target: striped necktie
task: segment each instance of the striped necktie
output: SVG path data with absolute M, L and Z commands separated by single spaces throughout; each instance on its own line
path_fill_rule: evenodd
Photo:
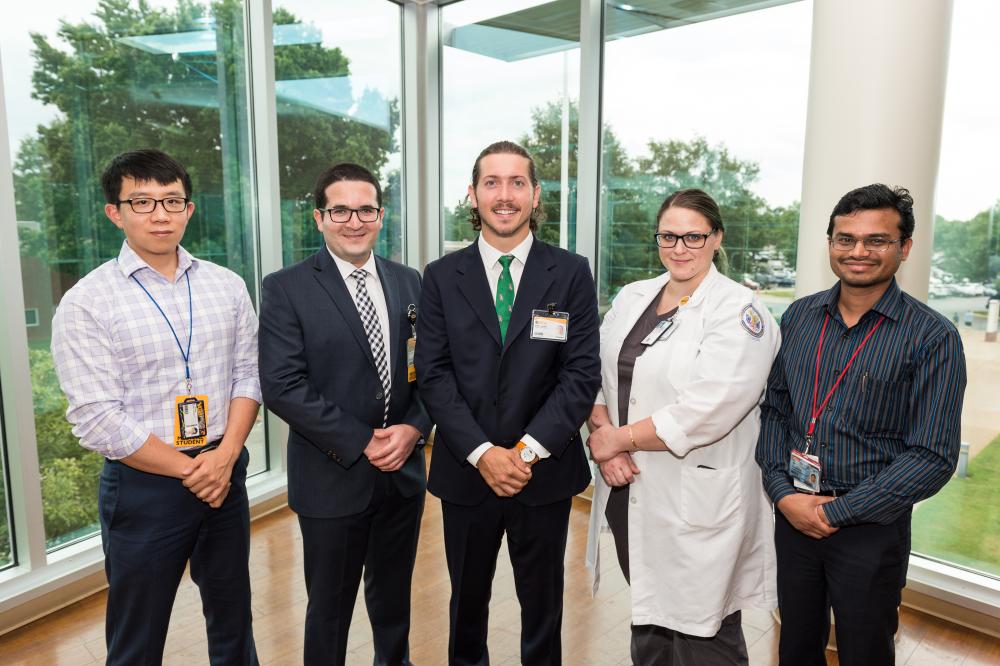
M 356 282 L 355 302 L 367 335 L 385 398 L 383 427 L 387 426 L 390 401 L 390 385 L 384 340 L 374 305 L 368 293 L 366 283 L 368 271 L 360 268 L 353 271 L 350 275 Z

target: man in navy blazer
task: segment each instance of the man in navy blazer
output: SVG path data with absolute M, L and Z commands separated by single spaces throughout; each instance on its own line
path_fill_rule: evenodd
M 380 183 L 369 171 L 355 164 L 339 164 L 321 174 L 316 184 L 314 219 L 326 245 L 313 256 L 264 278 L 260 319 L 260 368 L 262 392 L 268 408 L 288 423 L 288 505 L 298 514 L 303 542 L 305 581 L 308 595 L 304 658 L 306 664 L 345 664 L 349 624 L 363 570 L 366 602 L 373 630 L 375 665 L 407 665 L 411 581 L 425 488 L 425 463 L 422 445 L 431 425 L 417 394 L 406 348 L 414 333 L 407 315 L 419 301 L 420 281 L 417 271 L 374 255 L 373 250 L 384 216 Z
M 561 664 L 563 565 L 572 497 L 587 486 L 591 477 L 579 432 L 600 386 L 598 314 L 594 282 L 586 259 L 534 239 L 540 190 L 531 156 L 519 145 L 504 140 L 485 148 L 475 163 L 469 193 L 473 226 L 481 232 L 477 243 L 433 262 L 425 269 L 415 364 L 422 398 L 438 427 L 427 488 L 442 500 L 446 554 L 451 582 L 449 663 L 455 665 L 488 664 L 487 631 L 491 586 L 502 536 L 506 533 L 522 615 L 521 664 Z

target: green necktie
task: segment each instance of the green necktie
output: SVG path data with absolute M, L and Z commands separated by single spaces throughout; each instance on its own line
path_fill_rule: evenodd
M 501 333 L 501 341 L 504 342 L 509 324 L 515 296 L 514 286 L 510 270 L 510 263 L 516 258 L 512 255 L 505 255 L 498 258 L 502 268 L 497 287 L 495 306 Z

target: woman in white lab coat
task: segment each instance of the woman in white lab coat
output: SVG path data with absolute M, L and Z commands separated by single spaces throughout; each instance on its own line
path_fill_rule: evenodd
M 754 292 L 722 275 L 712 263 L 722 245 L 724 227 L 717 203 L 701 189 L 680 190 L 665 200 L 657 216 L 656 246 L 667 272 L 658 277 L 629 284 L 617 295 L 601 326 L 602 386 L 589 422 L 591 456 L 599 465 L 592 510 L 587 562 L 595 569 L 595 593 L 598 582 L 598 539 L 603 526 L 611 526 L 619 561 L 632 589 L 632 660 L 635 665 L 707 666 L 748 663 L 739 612 L 748 607 L 772 609 L 776 604 L 772 511 L 753 456 L 759 428 L 759 404 L 780 339 L 777 324 Z

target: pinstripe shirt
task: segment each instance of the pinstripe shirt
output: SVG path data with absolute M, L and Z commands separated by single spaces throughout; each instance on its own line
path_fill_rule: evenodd
M 764 487 L 774 503 L 795 492 L 788 470 L 791 449 L 804 450 L 806 433 L 811 416 L 817 348 L 824 319 L 829 315 L 819 371 L 818 404 L 822 401 L 864 337 L 884 315 L 885 320 L 862 349 L 819 416 L 810 453 L 820 456 L 822 489 L 847 492 L 822 508 L 831 525 L 842 526 L 864 523 L 889 524 L 909 510 L 913 504 L 936 493 L 952 477 L 960 447 L 960 419 L 966 381 L 964 352 L 958 331 L 947 319 L 899 289 L 895 280 L 874 307 L 849 329 L 838 310 L 840 284 L 792 303 L 781 320 L 782 346 L 769 374 L 756 457 L 762 469 Z
M 212 263 L 195 259 L 184 248 L 178 247 L 178 266 L 172 282 L 148 266 L 125 242 L 117 259 L 106 262 L 85 276 L 64 295 L 54 316 L 51 345 L 59 382 L 69 401 L 67 416 L 81 445 L 110 459 L 120 459 L 136 452 L 152 433 L 169 444 L 173 442 L 173 417 L 176 396 L 186 394 L 185 362 L 167 322 L 133 276 L 146 288 L 168 317 L 182 346 L 188 347 L 188 332 L 192 330 L 189 360 L 193 393 L 208 395 L 208 442 L 223 436 L 231 400 L 239 396 L 261 402 L 257 363 L 257 319 L 243 280 L 233 272 Z M 190 300 L 185 272 L 190 279 Z

